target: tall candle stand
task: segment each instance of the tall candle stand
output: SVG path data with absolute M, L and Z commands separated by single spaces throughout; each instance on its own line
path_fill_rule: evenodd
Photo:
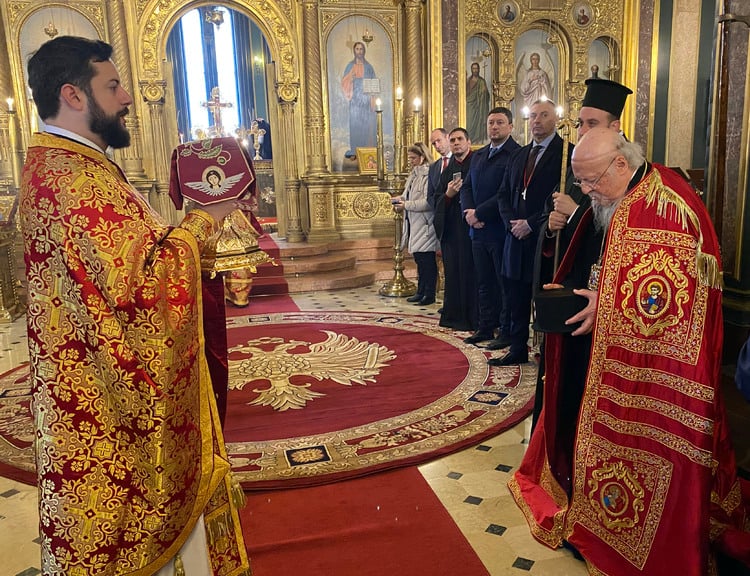
M 395 205 L 392 209 L 394 224 L 393 265 L 394 274 L 393 278 L 379 289 L 379 295 L 393 297 L 408 297 L 416 294 L 416 285 L 404 276 L 404 257 L 401 245 L 403 232 L 404 211 L 395 209 Z M 381 190 L 388 193 L 391 198 L 399 197 L 403 192 L 406 176 L 403 169 L 403 157 L 402 144 L 404 140 L 403 125 L 403 94 L 400 87 L 396 91 L 396 129 L 394 141 L 395 155 L 394 173 L 385 175 L 379 182 Z M 380 142 L 382 142 L 382 122 L 378 133 Z

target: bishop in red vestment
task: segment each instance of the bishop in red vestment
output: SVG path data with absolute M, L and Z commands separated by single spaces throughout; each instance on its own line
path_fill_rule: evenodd
M 537 539 L 552 547 L 560 546 L 566 540 L 580 552 L 594 575 L 704 575 L 711 568 L 716 547 L 747 562 L 750 557 L 750 534 L 743 531 L 745 516 L 720 388 L 720 365 L 722 349 L 721 266 L 718 242 L 706 210 L 694 189 L 677 173 L 660 166 L 646 164 L 638 146 L 609 130 L 597 127 L 582 138 L 573 155 L 573 171 L 583 191 L 591 196 L 595 220 L 608 228 L 601 258 L 592 268 L 589 290 L 575 291 L 589 298 L 589 306 L 568 322 L 584 322 L 573 334 L 592 332 L 592 350 L 575 435 L 570 494 L 559 485 L 555 474 L 559 456 L 551 451 L 556 433 L 555 415 L 547 413 L 555 398 L 564 393 L 555 365 L 561 361 L 556 334 L 547 341 L 545 405 L 523 462 L 508 485 Z M 585 234 L 576 233 L 557 274 L 565 275 Z

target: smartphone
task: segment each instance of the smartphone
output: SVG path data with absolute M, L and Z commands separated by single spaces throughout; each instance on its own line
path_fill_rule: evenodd
M 461 173 L 459 172 L 455 172 L 452 176 L 453 181 L 456 181 L 461 180 Z
M 397 198 L 391 198 L 391 204 L 395 205 L 399 203 L 399 199 Z

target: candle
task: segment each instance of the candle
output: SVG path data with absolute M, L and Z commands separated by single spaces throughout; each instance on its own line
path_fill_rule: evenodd
M 562 106 L 557 106 L 556 110 L 558 118 L 562 118 L 564 113 L 564 110 Z
M 10 97 L 6 99 L 7 107 L 9 113 L 13 113 L 14 111 L 14 99 Z
M 413 134 L 413 142 L 415 143 L 421 140 L 420 119 L 420 113 L 421 99 L 418 97 L 413 100 L 414 109 L 413 112 L 413 122 L 412 126 Z
M 528 123 L 530 114 L 530 110 L 528 106 L 524 106 L 522 109 L 522 115 L 524 122 L 524 142 L 526 145 L 529 141 L 528 128 Z
M 377 98 L 375 103 L 376 107 L 377 133 L 376 131 L 377 138 L 376 142 L 377 146 L 377 179 L 380 181 L 384 180 L 385 172 L 386 172 L 385 167 L 384 146 L 383 135 L 382 112 L 382 101 Z
M 402 143 L 404 135 L 403 132 L 403 91 L 399 85 L 396 89 L 395 129 L 394 140 L 394 150 L 395 154 L 394 159 L 394 172 L 401 175 L 403 168 L 402 164 L 403 156 Z

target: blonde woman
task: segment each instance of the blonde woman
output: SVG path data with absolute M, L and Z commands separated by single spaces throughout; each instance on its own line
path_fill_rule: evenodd
M 436 251 L 440 245 L 433 224 L 434 214 L 427 200 L 428 170 L 432 159 L 428 148 L 423 142 L 418 142 L 407 148 L 407 157 L 411 170 L 406 182 L 403 194 L 392 199 L 395 209 L 405 213 L 402 241 L 402 248 L 406 247 L 413 256 L 417 265 L 418 285 L 416 294 L 406 300 L 417 305 L 429 305 L 435 302 L 437 275 Z

